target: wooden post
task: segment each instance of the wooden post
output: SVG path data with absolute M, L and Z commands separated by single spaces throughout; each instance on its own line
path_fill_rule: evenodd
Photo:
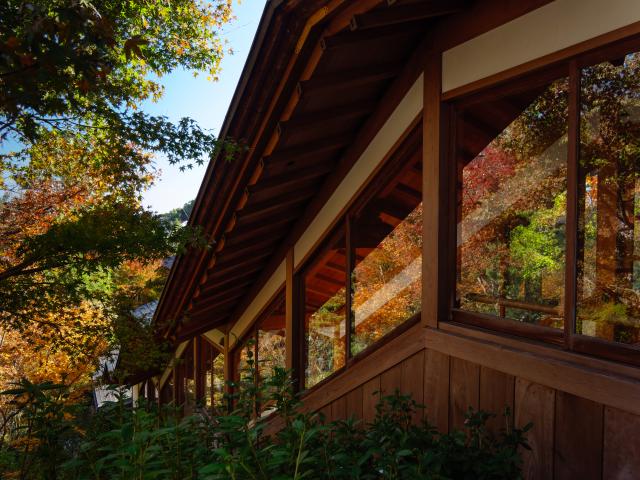
M 201 383 L 201 349 L 200 336 L 193 337 L 193 373 L 195 389 L 195 402 L 197 403 L 202 399 L 203 395 L 203 391 Z
M 297 303 L 298 298 L 298 294 L 295 282 L 294 269 L 295 271 L 294 250 L 292 246 L 287 253 L 285 266 L 286 272 L 285 297 L 285 340 L 286 368 L 292 372 L 292 376 L 294 383 L 294 388 L 298 389 L 301 387 L 299 362 L 300 358 L 299 352 L 301 347 L 298 341 L 300 337 L 300 321 L 299 323 L 296 307 L 299 310 Z
M 439 240 L 441 235 L 440 167 L 441 157 L 441 52 L 434 52 L 428 54 L 425 64 L 424 77 L 423 120 L 423 180 L 422 184 L 423 216 L 422 277 L 422 326 L 438 328 L 439 298 L 441 294 L 440 269 L 449 267 L 440 256 Z
M 174 405 L 177 406 L 179 402 L 179 395 L 178 374 L 178 368 L 175 364 L 172 370 L 173 384 L 173 393 L 172 391 L 173 401 Z
M 224 377 L 225 385 L 224 390 L 225 394 L 230 395 L 232 392 L 228 382 L 233 382 L 233 359 L 231 358 L 230 339 L 229 332 L 225 332 L 223 350 L 224 360 Z M 228 404 L 228 411 L 230 412 L 232 408 L 232 404 Z

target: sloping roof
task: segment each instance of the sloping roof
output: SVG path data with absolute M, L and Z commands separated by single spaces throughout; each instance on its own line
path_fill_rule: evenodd
M 444 16 L 453 14 L 464 8 L 466 1 L 366 0 L 275 0 L 267 3 L 250 55 L 223 126 L 221 137 L 244 142 L 249 148 L 230 163 L 221 155 L 211 160 L 188 224 L 202 226 L 214 246 L 209 250 L 188 252 L 175 261 L 154 319 L 166 337 L 182 339 L 234 320 L 281 261 L 288 246 L 282 242 L 304 228 L 322 203 L 326 193 L 331 191 L 370 141 L 370 133 L 387 118 L 389 102 L 382 99 L 399 99 L 418 76 L 422 67 L 420 52 L 431 26 Z

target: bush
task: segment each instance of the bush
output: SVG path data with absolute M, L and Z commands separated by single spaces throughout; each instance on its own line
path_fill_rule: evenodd
M 191 416 L 180 418 L 179 409 L 142 404 L 133 410 L 122 401 L 108 405 L 89 418 L 59 414 L 51 415 L 52 407 L 40 408 L 49 403 L 55 404 L 53 389 L 41 391 L 40 406 L 23 410 L 22 424 L 38 425 L 40 430 L 65 433 L 57 439 L 44 432 L 26 441 L 7 443 L 0 449 L 0 468 L 4 467 L 6 477 L 12 467 L 15 478 L 34 479 L 234 479 L 319 479 L 521 479 L 519 447 L 528 448 L 524 435 L 531 425 L 518 429 L 509 429 L 507 420 L 504 431 L 492 436 L 486 428 L 488 413 L 469 411 L 464 430 L 441 435 L 427 423 L 415 424 L 412 420 L 420 406 L 408 396 L 396 392 L 379 400 L 375 419 L 369 425 L 355 420 L 326 422 L 321 414 L 304 412 L 285 371 L 277 368 L 272 378 L 257 389 L 243 388 L 252 382 L 247 381 L 235 386 L 239 393 L 229 399 L 236 407 L 232 414 L 225 416 L 209 416 L 204 409 Z M 257 417 L 255 412 L 260 402 L 277 410 L 269 419 Z M 277 415 L 283 426 L 277 434 L 267 435 L 264 430 Z M 14 389 L 12 395 L 24 397 L 24 393 Z M 26 472 L 20 467 L 25 464 L 33 465 Z M 16 436 L 24 440 L 27 430 Z

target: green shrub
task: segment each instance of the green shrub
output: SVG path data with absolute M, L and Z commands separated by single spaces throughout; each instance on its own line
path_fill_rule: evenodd
M 519 447 L 528 448 L 524 435 L 531 425 L 518 429 L 510 429 L 506 420 L 504 430 L 494 436 L 486 429 L 487 413 L 469 411 L 464 430 L 441 435 L 428 423 L 414 424 L 415 412 L 422 407 L 409 397 L 398 392 L 380 399 L 375 418 L 369 425 L 355 420 L 326 422 L 321 414 L 304 412 L 297 396 L 293 392 L 288 371 L 276 369 L 273 376 L 259 388 L 249 388 L 251 373 L 235 387 L 237 394 L 228 399 L 237 407 L 231 415 L 212 417 L 203 409 L 190 417 L 180 418 L 179 410 L 170 406 L 162 408 L 142 403 L 135 409 L 126 406 L 123 400 L 109 405 L 90 417 L 51 415 L 51 404 L 56 404 L 53 388 L 42 392 L 39 402 L 24 410 L 22 423 L 64 433 L 58 439 L 47 433 L 39 433 L 31 448 L 11 447 L 6 441 L 0 451 L 0 463 L 6 458 L 4 468 L 14 468 L 14 478 L 35 479 L 128 479 L 276 480 L 281 479 L 514 479 L 521 478 Z M 276 408 L 277 412 L 267 419 L 256 417 L 255 413 L 260 404 Z M 266 435 L 265 428 L 275 418 L 283 427 L 274 435 Z M 22 462 L 35 466 L 25 472 L 20 470 Z M 11 394 L 24 397 L 24 393 L 16 390 Z

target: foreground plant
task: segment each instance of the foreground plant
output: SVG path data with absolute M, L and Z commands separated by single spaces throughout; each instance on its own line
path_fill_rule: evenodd
M 43 466 L 41 470 L 31 469 L 24 479 L 204 479 L 208 480 L 275 479 L 505 479 L 521 479 L 519 448 L 528 448 L 524 434 L 530 427 L 512 429 L 506 420 L 504 430 L 495 436 L 486 429 L 487 413 L 469 411 L 464 430 L 441 434 L 426 422 L 415 423 L 416 413 L 421 407 L 409 397 L 398 392 L 379 398 L 374 421 L 366 423 L 353 419 L 326 422 L 321 414 L 306 412 L 293 390 L 290 375 L 283 369 L 276 368 L 272 377 L 254 390 L 244 389 L 251 381 L 252 362 L 250 358 L 247 376 L 232 388 L 237 392 L 227 398 L 236 407 L 230 415 L 214 415 L 199 406 L 195 415 L 181 418 L 180 409 L 170 405 L 162 408 L 143 402 L 136 408 L 127 407 L 124 397 L 102 409 L 89 419 L 76 416 L 70 421 L 67 415 L 49 417 L 50 407 L 42 408 L 37 402 L 25 410 L 23 423 L 31 418 L 42 418 L 51 423 L 51 431 L 73 432 L 59 439 L 51 456 L 51 444 L 44 450 L 40 448 L 42 439 L 24 430 L 18 431 L 13 444 L 5 444 L 0 451 L 0 460 L 11 458 L 13 462 L 4 461 L 5 473 L 10 468 L 18 469 L 21 462 Z M 13 390 L 10 394 L 21 397 L 25 393 Z M 48 402 L 56 403 L 50 395 Z M 24 445 L 37 446 L 28 449 Z

